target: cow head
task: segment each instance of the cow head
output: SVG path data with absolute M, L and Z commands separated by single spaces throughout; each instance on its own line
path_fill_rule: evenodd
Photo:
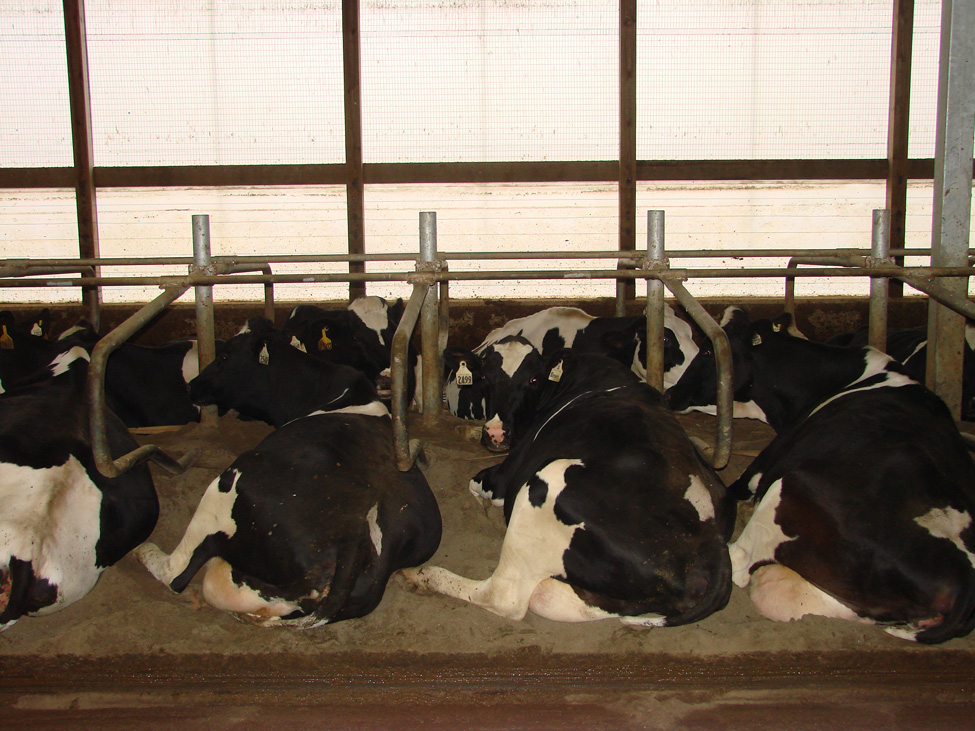
M 784 321 L 775 322 L 770 320 L 751 322 L 746 312 L 739 308 L 731 306 L 726 309 L 720 324 L 728 337 L 732 355 L 734 405 L 736 417 L 751 417 L 766 420 L 760 409 L 756 408 L 751 400 L 752 373 L 751 368 L 751 349 L 774 337 L 789 337 L 788 327 L 783 327 Z M 677 382 L 665 391 L 665 395 L 669 406 L 676 412 L 700 411 L 711 414 L 715 414 L 717 399 L 717 366 L 712 342 L 708 341 L 701 346 L 695 358 L 690 362 Z
M 537 350 L 522 336 L 508 336 L 486 347 L 478 354 L 459 348 L 448 348 L 444 354 L 446 371 L 445 386 L 448 408 L 452 414 L 465 418 L 486 419 L 482 433 L 481 444 L 491 451 L 500 452 L 509 448 L 512 431 L 513 410 L 527 387 L 542 374 L 542 360 Z
M 224 409 L 231 409 L 277 426 L 318 409 L 331 409 L 375 401 L 375 391 L 370 381 L 354 369 L 321 361 L 296 349 L 265 318 L 252 318 L 241 332 L 218 346 L 214 361 L 189 383 L 191 400 L 200 405 L 214 404 Z

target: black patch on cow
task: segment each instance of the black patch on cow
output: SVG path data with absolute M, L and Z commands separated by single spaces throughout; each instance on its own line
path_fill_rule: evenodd
M 531 477 L 527 483 L 528 491 L 528 499 L 530 504 L 534 507 L 538 508 L 542 506 L 547 498 L 548 488 L 548 484 L 536 474 Z
M 540 352 L 546 354 L 557 351 L 566 347 L 565 339 L 558 328 L 553 328 L 546 332 L 542 340 L 542 347 Z
M 234 483 L 235 471 L 228 470 L 221 474 L 218 483 L 218 491 L 224 493 L 229 493 L 233 487 Z
M 55 603 L 57 599 L 57 586 L 52 584 L 45 579 L 39 579 L 34 573 L 32 563 L 22 560 L 12 556 L 8 564 L 9 572 L 6 577 L 11 586 L 9 598 L 6 606 L 0 616 L 0 626 L 13 621 L 22 616 L 36 612 Z

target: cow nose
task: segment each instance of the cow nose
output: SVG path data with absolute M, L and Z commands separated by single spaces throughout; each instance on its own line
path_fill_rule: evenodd
M 496 415 L 487 421 L 482 430 L 482 436 L 481 441 L 482 445 L 490 451 L 500 452 L 508 450 L 509 444 L 509 432 L 504 426 L 500 418 Z

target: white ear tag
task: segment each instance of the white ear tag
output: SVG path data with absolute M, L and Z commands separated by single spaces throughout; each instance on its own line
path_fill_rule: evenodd
M 31 329 L 30 334 L 39 337 L 43 337 L 43 330 L 39 323 L 34 323 Z
M 757 346 L 762 344 L 762 340 L 761 336 L 757 333 L 754 333 L 753 336 L 751 344 L 754 346 Z
M 777 333 L 781 331 L 782 326 L 780 323 L 776 323 L 772 325 L 772 330 Z
M 455 381 L 458 386 L 470 386 L 473 382 L 473 375 L 467 365 L 466 361 L 460 361 L 455 377 Z
M 262 365 L 269 365 L 269 354 L 268 349 L 266 343 L 260 352 L 259 357 L 259 363 Z
M 308 353 L 307 352 L 306 348 L 301 341 L 297 339 L 297 337 L 293 335 L 289 345 L 304 353 Z
M 555 382 L 559 382 L 563 374 L 563 361 L 560 360 L 558 364 L 549 372 L 548 380 Z

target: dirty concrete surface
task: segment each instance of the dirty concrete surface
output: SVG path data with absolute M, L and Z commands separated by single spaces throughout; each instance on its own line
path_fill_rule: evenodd
M 889 636 L 879 628 L 815 617 L 781 625 L 758 615 L 745 591 L 735 587 L 727 607 L 697 624 L 663 629 L 631 629 L 614 620 L 564 625 L 530 615 L 517 623 L 445 597 L 413 595 L 394 578 L 378 608 L 367 617 L 314 630 L 253 627 L 205 605 L 199 590 L 200 574 L 182 595 L 173 594 L 130 556 L 108 570 L 88 597 L 52 616 L 24 619 L 0 636 L 0 704 L 11 728 L 90 724 L 108 728 L 155 727 L 206 728 L 287 725 L 299 728 L 410 727 L 395 709 L 410 706 L 429 728 L 722 728 L 719 719 L 736 720 L 736 727 L 773 728 L 788 718 L 792 727 L 836 727 L 855 719 L 867 725 L 922 729 L 936 719 L 950 726 L 975 712 L 975 635 L 935 647 L 920 646 Z M 505 528 L 500 510 L 471 496 L 466 484 L 477 471 L 500 460 L 469 437 L 470 423 L 445 416 L 435 428 L 425 428 L 411 415 L 411 436 L 424 440 L 425 473 L 442 509 L 444 538 L 433 562 L 469 577 L 487 578 L 496 563 Z M 224 415 L 213 428 L 197 424 L 137 437 L 177 456 L 194 447 L 201 450 L 194 466 L 178 477 L 152 467 L 161 506 L 160 521 L 151 539 L 168 551 L 176 545 L 206 486 L 239 455 L 271 431 L 266 424 Z M 771 429 L 757 421 L 736 420 L 733 461 L 719 474 L 729 484 L 773 435 Z M 688 433 L 710 441 L 714 433 L 714 418 L 690 413 L 679 418 Z M 741 506 L 739 531 L 749 509 Z

